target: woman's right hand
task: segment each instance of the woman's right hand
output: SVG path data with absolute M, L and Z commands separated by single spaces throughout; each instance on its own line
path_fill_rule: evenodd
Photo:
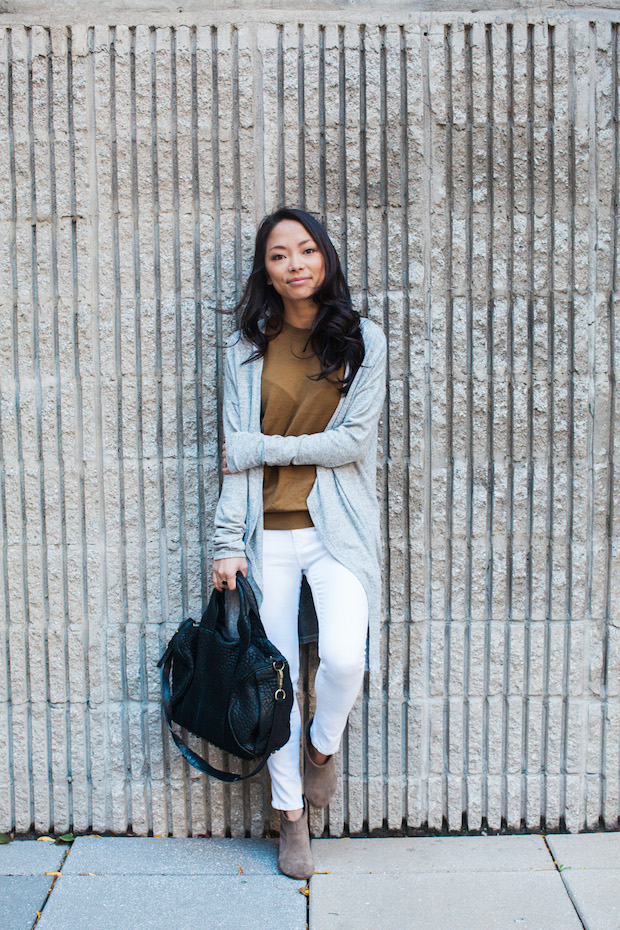
M 234 590 L 236 586 L 236 575 L 239 570 L 246 579 L 248 567 L 246 558 L 243 556 L 239 557 L 230 557 L 213 561 L 212 576 L 213 586 L 219 591 L 228 590 Z

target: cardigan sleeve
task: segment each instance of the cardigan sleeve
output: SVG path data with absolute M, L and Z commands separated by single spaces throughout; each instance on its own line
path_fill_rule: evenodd
M 232 474 L 260 465 L 277 466 L 310 464 L 333 468 L 364 459 L 372 450 L 371 446 L 376 440 L 376 426 L 381 413 L 385 393 L 386 344 L 382 331 L 377 327 L 371 350 L 367 352 L 363 365 L 351 389 L 354 393 L 342 424 L 319 433 L 294 436 L 265 435 L 257 432 L 233 431 L 226 434 L 228 468 Z
M 245 551 L 244 537 L 246 525 L 247 479 L 244 473 L 224 475 L 222 487 L 214 518 L 214 559 L 245 556 Z
M 223 482 L 214 518 L 214 559 L 244 556 L 245 552 L 244 538 L 247 520 L 247 476 L 241 471 L 235 474 L 224 475 Z M 239 404 L 233 358 L 233 348 L 229 345 L 226 356 L 223 412 L 224 434 L 228 436 L 239 430 L 240 422 Z

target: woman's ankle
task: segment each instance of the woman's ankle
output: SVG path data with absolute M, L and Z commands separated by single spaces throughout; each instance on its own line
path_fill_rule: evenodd
M 314 746 L 311 741 L 311 740 L 308 734 L 308 748 L 310 757 L 312 761 L 316 765 L 322 765 L 331 757 L 319 752 Z
M 289 811 L 284 810 L 282 813 L 285 817 L 285 818 L 291 822 L 295 822 L 301 819 L 304 812 L 303 806 L 301 809 L 297 809 Z

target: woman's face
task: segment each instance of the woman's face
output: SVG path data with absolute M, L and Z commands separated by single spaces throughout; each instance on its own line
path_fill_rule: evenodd
M 265 264 L 267 280 L 282 298 L 284 303 L 310 300 L 325 280 L 325 263 L 323 255 L 305 227 L 299 222 L 292 220 L 281 220 L 271 231 L 267 239 L 265 257 Z

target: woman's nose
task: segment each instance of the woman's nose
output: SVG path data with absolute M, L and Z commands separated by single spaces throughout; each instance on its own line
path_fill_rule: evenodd
M 292 254 L 289 259 L 289 266 L 291 270 L 296 270 L 303 266 L 303 255 L 296 255 Z

